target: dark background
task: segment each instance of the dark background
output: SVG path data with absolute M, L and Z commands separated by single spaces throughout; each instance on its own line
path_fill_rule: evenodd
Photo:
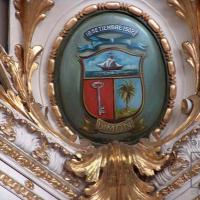
M 9 19 L 8 10 L 9 0 L 0 0 L 0 43 L 7 51 L 8 49 L 8 25 Z

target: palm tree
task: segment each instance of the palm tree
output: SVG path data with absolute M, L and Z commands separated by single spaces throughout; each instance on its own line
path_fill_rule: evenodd
M 125 82 L 121 84 L 119 90 L 120 96 L 125 103 L 126 105 L 126 111 L 128 111 L 129 107 L 129 103 L 131 100 L 135 95 L 135 88 L 132 82 L 133 81 L 123 81 Z

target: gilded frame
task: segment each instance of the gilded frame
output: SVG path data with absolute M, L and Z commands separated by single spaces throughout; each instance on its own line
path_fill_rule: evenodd
M 4 73 L 1 75 L 2 87 L 0 90 L 1 103 L 0 110 L 5 112 L 11 119 L 5 124 L 1 125 L 0 150 L 7 156 L 13 159 L 23 167 L 30 170 L 35 175 L 48 182 L 53 188 L 62 192 L 68 194 L 69 198 L 112 200 L 117 198 L 126 199 L 127 195 L 132 198 L 137 198 L 147 200 L 163 199 L 167 194 L 180 187 L 190 178 L 186 172 L 186 178 L 179 177 L 169 187 L 160 191 L 156 191 L 153 185 L 149 182 L 140 179 L 140 174 L 147 177 L 155 175 L 155 171 L 160 171 L 167 161 L 177 153 L 176 149 L 171 153 L 163 155 L 159 154 L 161 146 L 181 135 L 185 131 L 189 132 L 192 125 L 200 121 L 200 77 L 199 73 L 200 69 L 200 40 L 199 36 L 200 32 L 200 3 L 196 0 L 168 0 L 169 5 L 175 7 L 177 15 L 181 16 L 189 25 L 192 35 L 192 41 L 183 42 L 183 49 L 187 56 L 187 61 L 194 69 L 196 81 L 196 90 L 194 94 L 183 100 L 183 110 L 188 116 L 184 122 L 167 136 L 161 139 L 157 136 L 155 141 L 143 140 L 135 145 L 128 145 L 121 143 L 113 143 L 96 148 L 92 147 L 88 144 L 84 145 L 75 143 L 76 137 L 67 127 L 62 131 L 55 131 L 45 119 L 33 97 L 31 84 L 32 74 L 37 68 L 36 58 L 42 53 L 42 46 L 32 46 L 32 37 L 37 26 L 45 17 L 45 13 L 53 7 L 53 0 L 31 0 L 27 1 L 19 0 L 14 0 L 16 12 L 16 16 L 21 24 L 23 36 L 23 43 L 20 45 L 16 45 L 17 62 L 0 47 L 0 66 Z M 160 29 L 159 25 L 152 19 L 138 8 L 124 3 L 114 2 L 109 2 L 102 4 L 92 5 L 86 8 L 67 23 L 62 33 L 55 41 L 51 56 L 56 57 L 56 51 L 62 40 L 62 39 L 79 19 L 90 13 L 95 12 L 99 9 L 112 9 L 116 10 L 121 9 L 131 12 L 135 15 L 143 16 L 152 28 L 159 33 Z M 74 191 L 68 182 L 63 180 L 47 169 L 49 156 L 48 158 L 47 150 L 51 148 L 63 153 L 66 158 L 65 167 L 65 171 L 85 180 L 87 186 L 81 193 Z M 30 129 L 31 133 L 39 135 L 40 146 L 33 152 L 29 155 L 14 147 L 15 133 L 13 130 L 13 124 L 19 121 Z M 117 176 L 116 179 L 123 178 L 125 174 L 131 178 L 125 184 L 129 190 L 120 187 L 117 181 L 113 181 L 111 187 L 106 184 L 110 174 L 113 170 L 117 174 L 123 174 L 123 176 Z M 162 32 L 160 34 L 162 44 L 165 51 L 169 53 L 169 70 L 172 74 L 175 80 L 175 69 L 172 59 L 171 61 L 170 47 Z M 57 136 L 73 148 L 76 149 L 76 153 L 70 154 L 65 145 L 54 142 L 48 140 L 49 134 L 53 137 Z M 49 60 L 49 72 L 53 73 L 54 60 Z M 13 110 L 23 116 L 21 120 L 15 118 Z M 114 196 L 109 190 L 113 188 L 121 192 Z M 198 163 L 194 168 L 192 176 L 196 175 L 199 169 Z M 183 141 L 188 140 L 188 132 L 187 135 L 181 139 L 177 146 Z M 175 88 L 172 88 L 172 97 L 175 97 Z M 51 93 L 53 85 L 49 83 L 49 89 Z M 138 169 L 138 174 L 133 170 L 133 166 Z M 192 103 L 192 107 L 189 107 L 188 102 Z M 119 171 L 119 169 L 126 169 L 126 171 Z M 109 166 L 114 166 L 111 171 Z M 68 136 L 63 138 L 63 134 Z M 168 116 L 171 111 L 166 114 Z M 180 181 L 182 183 L 177 186 Z
M 51 107 L 57 122 L 61 128 L 65 127 L 65 129 L 70 129 L 64 121 L 55 96 L 54 76 L 55 70 L 55 64 L 58 51 L 63 40 L 77 24 L 78 22 L 91 14 L 94 14 L 100 11 L 113 11 L 126 12 L 134 17 L 140 18 L 145 21 L 150 28 L 152 32 L 153 32 L 160 43 L 163 50 L 166 62 L 168 75 L 169 79 L 168 87 L 169 95 L 167 102 L 167 107 L 158 127 L 153 130 L 154 136 L 158 138 L 161 132 L 169 121 L 173 111 L 174 99 L 175 101 L 177 91 L 176 80 L 176 70 L 171 51 L 171 48 L 169 43 L 163 32 L 157 22 L 141 9 L 132 5 L 122 3 L 114 2 L 105 2 L 107 3 L 92 4 L 86 7 L 76 15 L 67 21 L 63 29 L 55 40 L 52 49 L 49 59 L 48 64 L 48 94 L 50 99 Z

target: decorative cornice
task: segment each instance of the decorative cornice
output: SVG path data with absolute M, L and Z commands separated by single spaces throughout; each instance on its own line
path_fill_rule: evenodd
M 164 196 L 166 196 L 171 193 L 178 189 L 179 189 L 188 181 L 193 178 L 193 177 L 198 175 L 200 171 L 200 163 L 198 163 L 191 166 L 190 166 L 191 168 L 186 170 L 186 172 L 180 174 L 182 175 L 178 177 L 173 183 L 169 185 L 165 188 L 160 191 L 159 193 L 163 195 Z
M 69 187 L 67 183 L 60 178 L 56 176 L 56 175 L 52 173 L 36 161 L 20 151 L 21 150 L 17 149 L 10 144 L 4 139 L 0 136 L 0 149 L 2 153 L 11 158 L 20 165 L 25 168 L 30 172 L 39 178 L 46 181 L 55 189 L 62 192 L 71 198 L 77 197 L 74 191 Z
M 24 166 L 23 163 L 18 163 L 23 166 L 34 172 L 33 170 L 28 167 L 33 166 L 31 163 L 34 163 L 34 166 L 37 168 L 37 161 L 44 165 L 49 171 L 44 172 L 46 173 L 48 172 L 49 179 L 46 179 L 47 182 L 55 182 L 54 178 L 53 180 L 54 175 L 57 174 L 56 179 L 59 185 L 61 185 L 60 180 L 69 191 L 68 195 L 71 196 L 73 185 L 75 187 L 80 186 L 81 182 L 76 178 L 64 173 L 64 162 L 72 157 L 69 151 L 68 151 L 59 144 L 57 143 L 49 142 L 46 136 L 36 127 L 29 121 L 20 116 L 20 114 L 12 113 L 14 112 L 4 105 L 0 104 L 0 127 L 5 127 L 0 130 L 0 142 L 3 141 L 9 140 L 8 136 L 6 129 L 7 130 L 14 130 L 13 136 L 15 140 L 10 140 L 14 144 L 21 148 L 26 154 L 27 165 L 30 156 L 34 157 L 32 158 L 29 163 L 31 165 Z M 14 122 L 12 125 L 7 122 L 11 115 Z M 15 156 L 10 151 L 10 154 L 5 154 L 8 156 Z M 15 149 L 16 152 L 16 157 L 13 159 L 17 159 L 18 155 L 17 153 L 17 149 Z M 3 146 L 4 152 L 5 153 L 7 152 L 5 146 Z M 48 142 L 48 148 L 44 145 Z M 55 174 L 53 175 L 51 171 L 55 171 Z M 25 140 L 27 145 L 23 145 Z M 52 152 L 54 156 L 52 158 Z M 55 162 L 55 158 L 58 160 Z M 33 158 L 35 159 L 35 163 L 33 159 Z M 59 168 L 56 166 L 59 165 Z M 41 179 L 40 175 L 38 175 Z M 55 155 L 58 154 L 58 156 Z M 64 190 L 67 191 L 67 189 Z M 20 151 L 19 154 L 20 156 Z

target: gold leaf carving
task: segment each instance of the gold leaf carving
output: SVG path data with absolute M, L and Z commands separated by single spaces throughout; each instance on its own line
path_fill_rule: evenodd
M 3 138 L 0 137 L 0 151 L 4 154 L 12 159 L 13 159 L 20 165 L 28 170 L 36 176 L 43 180 L 48 182 L 53 188 L 58 190 L 68 195 L 70 199 L 71 199 L 77 196 L 76 195 L 72 189 L 71 190 L 70 186 L 65 183 L 58 177 L 54 174 L 47 170 L 43 167 L 37 163 L 38 162 L 27 157 L 27 155 L 18 150 L 13 147 L 8 143 L 5 142 Z
M 23 197 L 23 199 L 30 200 L 43 200 L 43 199 L 31 191 L 30 192 L 29 186 L 28 188 L 26 183 L 25 186 L 24 186 L 17 181 L 12 178 L 12 177 L 6 174 L 2 171 L 0 171 L 0 180 L 1 184 L 7 187 L 13 191 L 14 193 Z
M 169 5 L 175 7 L 176 11 L 176 14 L 181 17 L 184 18 L 185 18 L 185 10 L 183 5 L 181 5 L 183 4 L 178 1 L 180 0 L 168 0 Z
M 31 47 L 31 43 L 33 35 L 34 32 L 39 22 L 43 20 L 46 16 L 45 14 L 53 5 L 54 4 L 52 0 L 28 0 L 30 1 L 24 0 L 15 0 L 14 3 L 16 11 L 16 15 L 20 22 L 22 27 L 23 37 L 23 44 L 21 45 L 16 45 L 15 51 L 19 62 L 19 66 L 17 72 L 18 72 L 14 77 L 19 80 L 17 80 L 17 89 L 21 91 L 20 94 L 22 99 L 29 102 L 32 101 L 31 81 L 32 73 L 37 69 L 37 65 L 35 62 L 37 58 L 37 56 L 41 54 L 42 48 L 39 46 Z M 18 79 L 17 75 L 18 75 L 20 79 Z
M 114 143 L 90 150 L 89 147 L 87 152 L 83 153 L 84 148 L 80 145 L 73 144 L 76 138 L 68 127 L 63 127 L 64 131 L 57 132 L 53 130 L 45 116 L 41 111 L 40 107 L 41 105 L 35 102 L 32 94 L 31 81 L 33 73 L 38 67 L 36 61 L 42 50 L 42 46 L 31 46 L 33 34 L 39 22 L 45 18 L 45 14 L 53 5 L 53 0 L 15 0 L 16 15 L 20 22 L 22 27 L 23 37 L 23 43 L 15 46 L 16 61 L 11 57 L 0 47 L 0 66 L 1 70 L 6 76 L 2 78 L 4 87 L 0 89 L 0 98 L 34 123 L 41 130 L 45 132 L 49 132 L 63 139 L 70 145 L 81 151 L 81 153 L 75 155 L 73 160 L 66 162 L 67 168 L 77 176 L 81 177 L 85 177 L 88 185 L 80 199 L 99 200 L 114 200 L 118 199 L 123 200 L 135 199 L 148 200 L 163 199 L 160 195 L 156 193 L 153 185 L 146 179 L 151 176 L 163 166 L 168 158 L 168 156 L 160 156 L 158 152 L 163 144 L 168 142 L 178 136 L 193 123 L 200 120 L 200 102 L 199 98 L 200 92 L 199 66 L 200 50 L 199 46 L 200 44 L 200 15 L 200 2 L 188 0 L 168 0 L 169 4 L 176 8 L 176 13 L 187 21 L 191 27 L 193 35 L 193 41 L 184 43 L 183 48 L 188 56 L 187 61 L 194 68 L 196 76 L 196 87 L 197 93 L 189 98 L 193 104 L 193 108 L 186 121 L 165 138 L 161 139 L 158 136 L 156 142 L 144 141 L 133 146 L 120 143 Z M 139 8 L 124 3 L 114 2 L 108 2 L 106 3 L 94 4 L 85 8 L 85 9 L 66 23 L 64 30 L 59 36 L 54 45 L 51 56 L 49 69 L 53 74 L 56 54 L 59 47 L 64 37 L 75 24 L 84 16 L 99 10 L 122 10 L 138 16 L 148 23 L 153 30 L 159 37 L 166 55 L 169 68 L 169 77 L 172 90 L 169 103 L 169 107 L 164 119 L 163 124 L 168 121 L 175 96 L 175 69 L 170 50 L 170 45 L 161 30 L 158 24 Z M 72 198 L 77 196 L 72 189 L 39 165 L 36 165 L 37 160 L 46 165 L 50 162 L 46 152 L 50 144 L 43 138 L 41 138 L 41 145 L 32 154 L 35 160 L 27 159 L 24 154 L 19 153 L 9 145 L 2 138 L 0 142 L 0 149 L 3 153 L 12 158 L 17 162 L 31 171 L 37 176 L 47 181 L 54 187 L 67 194 Z M 12 135 L 12 129 L 6 127 L 3 131 L 8 137 Z M 55 93 L 50 82 L 49 89 L 50 94 Z M 158 134 L 163 127 L 162 126 L 155 130 Z M 63 133 L 69 136 L 67 140 L 63 137 Z M 13 125 L 8 123 L 10 127 Z M 57 110 L 57 107 L 53 107 Z
M 188 56 L 187 61 L 194 70 L 196 77 L 196 90 L 199 95 L 200 93 L 200 81 L 199 79 L 200 73 L 199 69 L 200 71 L 200 56 L 199 58 L 200 54 L 199 54 L 200 52 L 196 49 L 200 48 L 197 44 L 188 42 L 184 42 L 182 45 L 183 49 L 184 50 L 186 55 Z
M 46 16 L 46 12 L 51 9 L 51 8 L 54 4 L 53 0 L 15 0 L 14 3 L 16 11 L 16 15 L 19 20 L 21 24 L 23 33 L 24 41 L 25 52 L 27 52 L 30 46 L 30 43 L 32 39 L 33 34 L 39 22 L 43 20 Z M 30 67 L 26 65 L 27 63 L 25 65 L 25 72 L 29 70 L 28 67 Z M 24 54 L 24 56 L 27 56 L 27 54 Z
M 190 26 L 193 40 L 192 42 L 184 42 L 183 44 L 183 48 L 185 52 L 188 56 L 187 61 L 194 69 L 195 74 L 196 78 L 196 90 L 198 94 L 200 91 L 200 42 L 200 1 L 196 0 L 168 0 L 169 5 L 174 7 L 176 10 L 177 15 L 182 17 L 188 24 Z
M 32 121 L 35 125 L 32 130 L 37 130 L 45 132 L 41 133 L 42 137 L 38 139 L 41 141 L 41 146 L 36 149 L 32 153 L 34 161 L 25 157 L 18 152 L 13 150 L 10 146 L 4 144 L 2 137 L 0 141 L 0 149 L 8 156 L 12 157 L 13 159 L 24 167 L 29 169 L 35 175 L 47 181 L 55 188 L 66 194 L 71 198 L 76 196 L 71 187 L 63 183 L 63 179 L 55 178 L 52 174 L 35 164 L 36 160 L 45 165 L 49 164 L 49 158 L 46 151 L 51 144 L 45 138 L 44 133 L 50 132 L 55 135 L 60 135 L 60 139 L 64 134 L 55 132 L 49 124 L 45 115 L 41 111 L 41 105 L 35 102 L 32 92 L 31 82 L 32 76 L 38 65 L 36 61 L 38 56 L 41 55 L 42 50 L 42 46 L 31 46 L 33 34 L 38 24 L 45 16 L 45 12 L 53 6 L 53 0 L 15 0 L 16 15 L 20 22 L 22 27 L 23 36 L 23 40 L 22 44 L 17 44 L 15 47 L 15 52 L 17 59 L 17 61 L 6 53 L 2 47 L 0 47 L 0 69 L 3 73 L 0 77 L 3 87 L 0 88 L 0 97 L 4 102 L 4 104 L 10 106 L 23 115 L 27 119 Z M 1 131 L 9 141 L 13 141 L 15 136 L 12 130 L 13 126 L 13 120 L 15 123 L 16 119 L 7 120 L 7 127 L 2 126 Z M 54 148 L 60 148 L 65 155 L 69 153 L 64 148 L 55 143 Z M 68 144 L 76 146 L 73 142 L 67 140 Z M 81 149 L 81 144 L 76 147 Z
M 37 149 L 32 152 L 32 156 L 38 160 L 45 165 L 49 164 L 49 157 L 47 153 L 46 152 L 47 148 L 48 150 L 48 143 L 46 139 L 42 138 L 41 141 L 41 146 L 37 148 Z
M 3 84 L 4 88 L 0 86 L 0 95 L 1 99 L 5 101 L 15 108 L 16 110 L 30 119 L 29 115 L 27 114 L 27 110 L 25 104 L 23 103 L 27 102 L 22 100 L 27 98 L 26 97 L 26 91 L 25 86 L 23 82 L 23 75 L 18 63 L 13 60 L 13 58 L 8 55 L 0 45 L 0 58 L 1 64 L 0 62 L 1 71 L 5 71 L 5 76 L 0 76 L 4 83 L 6 82 L 6 86 L 5 84 Z
M 4 106 L 0 105 L 1 119 L 2 120 L 0 126 L 0 130 L 5 136 L 5 138 L 12 142 L 15 141 L 16 138 L 16 134 L 13 128 L 14 123 L 15 125 L 15 120 L 12 112 L 11 112 Z
M 134 170 L 134 166 L 138 170 L 140 174 L 146 176 L 150 176 L 154 175 L 154 171 L 158 171 L 168 158 L 167 156 L 159 156 L 154 149 L 154 151 L 149 151 L 141 142 L 134 146 L 130 146 L 120 143 L 112 143 L 114 144 L 109 144 L 87 153 L 83 155 L 82 159 L 80 161 L 78 158 L 71 161 L 70 164 L 66 164 L 69 170 L 73 171 L 77 175 L 81 177 L 86 177 L 86 181 L 90 183 L 88 188 L 85 189 L 85 195 L 79 198 L 81 199 L 96 200 L 105 200 L 128 199 L 142 199 L 149 200 L 162 199 L 154 191 L 155 188 L 151 184 L 140 179 L 137 172 Z
M 15 52 L 18 62 L 14 61 L 14 59 L 5 52 L 1 46 L 0 49 L 0 66 L 2 71 L 5 72 L 5 76 L 0 78 L 2 79 L 4 84 L 4 88 L 0 87 L 0 98 L 15 109 L 17 111 L 24 115 L 28 119 L 32 121 L 44 131 L 49 131 L 48 124 L 41 112 L 38 105 L 35 103 L 32 95 L 31 82 L 33 72 L 37 69 L 38 65 L 36 62 L 37 57 L 41 54 L 42 50 L 42 46 L 35 46 L 31 47 L 31 42 L 33 34 L 37 24 L 45 17 L 45 12 L 53 6 L 53 1 L 49 0 L 32 0 L 28 1 L 24 0 L 15 1 L 16 13 L 20 22 L 22 26 L 23 38 L 23 45 L 15 45 Z M 49 144 L 45 144 L 40 147 L 33 152 L 32 156 L 41 162 L 41 163 L 46 164 L 48 163 L 48 157 L 45 151 Z M 55 188 L 60 188 L 63 192 L 68 194 L 70 196 L 74 193 L 67 188 L 69 187 L 62 186 L 62 190 L 60 187 L 62 184 L 58 181 L 54 179 L 51 175 L 47 174 L 48 177 L 44 177 L 47 181 L 52 183 Z M 6 128 L 2 127 L 2 131 L 11 138 L 11 129 Z M 16 159 L 20 159 L 20 157 L 16 157 Z M 31 169 L 33 173 L 34 173 L 34 169 Z M 38 176 L 42 176 L 42 174 L 38 174 Z M 26 160 L 28 165 L 29 160 Z M 55 131 L 51 130 L 53 133 Z
M 46 119 L 38 105 L 35 101 L 32 94 L 32 87 L 31 82 L 34 71 L 38 68 L 38 64 L 36 62 L 37 57 L 41 54 L 42 50 L 42 46 L 35 46 L 31 47 L 31 43 L 33 34 L 36 27 L 41 20 L 46 16 L 45 13 L 48 10 L 53 6 L 53 0 L 31 0 L 27 1 L 21 0 L 15 0 L 16 15 L 21 23 L 23 35 L 23 44 L 21 45 L 19 44 L 15 46 L 15 52 L 18 62 L 17 62 L 4 51 L 3 48 L 0 48 L 0 58 L 4 66 L 3 67 L 11 77 L 7 77 L 7 82 L 11 82 L 13 87 L 16 90 L 13 92 L 12 88 L 0 90 L 1 97 L 14 107 L 16 109 L 31 120 L 44 131 L 48 131 L 57 136 L 68 142 L 68 139 L 66 139 L 66 135 L 67 135 L 72 145 L 75 140 L 76 140 L 76 136 L 66 129 L 62 129 L 61 133 L 54 130 Z M 15 99 L 14 94 L 16 97 Z

